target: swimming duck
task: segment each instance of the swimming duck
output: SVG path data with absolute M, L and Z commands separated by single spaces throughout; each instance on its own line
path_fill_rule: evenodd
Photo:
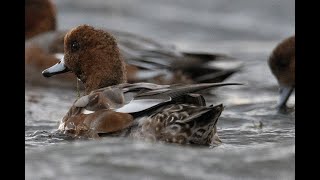
M 84 84 L 86 95 L 76 100 L 61 121 L 58 129 L 62 132 L 76 136 L 98 137 L 106 135 L 127 136 L 139 139 L 143 139 L 168 142 L 182 144 L 190 144 L 209 145 L 220 143 L 216 130 L 216 125 L 223 109 L 223 104 L 206 106 L 205 100 L 203 96 L 195 93 L 210 88 L 231 85 L 238 85 L 238 83 L 208 83 L 184 85 L 179 84 L 171 85 L 161 85 L 150 83 L 126 83 L 126 67 L 115 38 L 107 31 L 96 29 L 87 25 L 81 25 L 67 32 L 64 41 L 64 57 L 55 65 L 47 69 L 42 72 L 43 76 L 48 77 L 67 72 L 73 72 Z
M 170 45 L 162 44 L 154 40 L 133 34 L 109 29 L 105 29 L 113 34 L 117 39 L 121 53 L 126 61 L 127 77 L 127 81 L 131 83 L 138 82 L 147 82 L 163 84 L 186 83 L 184 84 L 197 83 L 221 82 L 232 75 L 234 73 L 239 71 L 240 67 L 232 68 L 222 68 L 211 64 L 217 60 L 232 62 L 232 58 L 222 54 L 215 54 L 195 52 L 183 52 L 179 51 Z M 25 7 L 26 15 L 26 38 L 28 35 L 28 39 L 25 44 L 26 82 L 35 85 L 41 85 L 46 83 L 42 77 L 38 77 L 34 71 L 39 71 L 54 64 L 60 60 L 56 57 L 63 55 L 63 38 L 67 31 L 65 30 L 57 30 L 55 25 L 56 21 L 55 7 L 53 3 L 47 0 L 35 1 L 30 0 Z M 56 84 L 54 79 L 48 82 L 61 86 L 59 83 L 67 84 L 74 88 L 76 81 L 73 75 L 67 75 L 67 77 L 61 76 L 58 77 L 59 81 Z M 43 24 L 40 26 L 32 26 L 27 24 L 31 24 L 34 22 L 38 24 Z M 47 19 L 54 19 L 50 25 Z M 32 38 L 27 34 L 33 34 Z M 31 8 L 35 6 L 40 9 Z M 46 19 L 44 16 L 48 16 Z
M 292 36 L 287 38 L 278 44 L 272 52 L 269 58 L 268 63 L 271 70 L 271 71 L 276 78 L 278 82 L 279 86 L 279 90 L 280 96 L 277 108 L 279 112 L 285 112 L 289 109 L 288 108 L 286 104 L 289 98 L 295 87 L 295 36 Z
M 56 9 L 52 1 L 48 0 L 26 0 L 25 3 L 25 39 L 28 39 L 42 33 L 54 30 L 56 29 Z

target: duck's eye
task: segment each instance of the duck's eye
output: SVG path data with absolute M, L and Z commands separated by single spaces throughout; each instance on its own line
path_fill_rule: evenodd
M 78 50 L 79 50 L 80 46 L 78 42 L 77 41 L 73 41 L 71 44 L 71 48 L 72 52 L 74 52 Z
M 286 59 L 280 59 L 277 64 L 279 68 L 283 69 L 288 68 L 290 62 Z

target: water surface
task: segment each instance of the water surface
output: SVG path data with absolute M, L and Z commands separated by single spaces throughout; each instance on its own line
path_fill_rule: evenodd
M 295 112 L 285 115 L 277 114 L 275 108 L 278 98 L 277 83 L 267 66 L 267 60 L 270 53 L 277 43 L 295 32 L 294 0 L 273 0 L 269 1 L 259 0 L 243 0 L 239 1 L 231 0 L 175 0 L 133 0 L 111 1 L 94 0 L 88 1 L 56 0 L 57 5 L 59 29 L 71 28 L 81 24 L 87 24 L 140 34 L 175 46 L 179 49 L 186 50 L 226 53 L 237 58 L 244 66 L 242 71 L 229 78 L 226 82 L 243 82 L 245 86 L 222 87 L 213 91 L 216 96 L 207 96 L 208 104 L 224 104 L 225 108 L 218 123 L 218 132 L 223 144 L 213 148 L 171 145 L 159 143 L 155 144 L 151 143 L 118 138 L 107 138 L 97 141 L 79 140 L 75 141 L 54 133 L 60 121 L 76 97 L 76 90 L 35 87 L 26 87 L 25 104 L 25 151 L 26 179 L 133 179 L 220 179 L 295 179 Z M 294 105 L 295 100 L 294 93 L 289 100 L 289 105 Z

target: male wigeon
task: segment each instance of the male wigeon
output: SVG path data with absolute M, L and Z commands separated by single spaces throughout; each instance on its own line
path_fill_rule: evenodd
M 268 61 L 269 66 L 271 70 L 271 71 L 276 78 L 278 82 L 279 86 L 280 97 L 279 100 L 277 107 L 280 113 L 281 112 L 286 112 L 287 108 L 286 104 L 291 94 L 295 87 L 295 36 L 292 36 L 288 38 L 279 43 L 273 51 Z
M 194 93 L 205 89 L 222 86 L 231 85 L 238 85 L 238 83 L 207 83 L 188 85 L 160 85 L 149 83 L 126 83 L 126 66 L 115 38 L 109 33 L 105 31 L 97 29 L 87 25 L 81 25 L 69 31 L 66 35 L 64 41 L 64 57 L 55 65 L 43 71 L 43 75 L 47 77 L 71 71 L 83 82 L 85 89 L 86 95 L 76 100 L 68 112 L 61 121 L 58 129 L 67 134 L 78 136 L 99 137 L 105 135 L 127 136 L 140 139 L 145 139 L 176 143 L 181 144 L 190 144 L 209 145 L 219 143 L 220 141 L 217 135 L 216 128 L 217 121 L 223 110 L 222 104 L 214 106 L 206 106 L 204 96 Z
M 170 46 L 159 43 L 153 40 L 133 34 L 114 30 L 107 30 L 115 36 L 119 44 L 120 50 L 126 62 L 127 75 L 127 79 L 129 83 L 140 82 L 148 82 L 164 84 L 183 83 L 187 84 L 192 83 L 215 82 L 220 82 L 231 76 L 235 72 L 239 71 L 239 67 L 228 69 L 219 67 L 209 64 L 215 60 L 232 59 L 224 55 L 220 54 L 185 52 L 179 51 Z M 63 37 L 67 31 L 54 31 L 56 27 L 55 25 L 56 21 L 55 6 L 51 1 L 45 0 L 29 0 L 25 6 L 26 16 L 26 37 L 28 40 L 25 47 L 26 67 L 26 78 L 28 83 L 35 84 L 44 84 L 43 79 L 33 74 L 33 70 L 40 71 L 45 67 L 53 65 L 54 55 L 58 53 L 63 54 Z M 66 79 L 62 76 L 58 77 L 58 82 L 66 82 L 73 86 L 76 81 L 69 74 Z M 30 26 L 33 24 L 42 24 L 38 25 Z M 32 34 L 33 36 L 27 35 Z
M 26 0 L 25 3 L 25 39 L 28 39 L 42 33 L 49 31 L 55 30 L 56 28 L 56 9 L 52 1 L 48 0 Z

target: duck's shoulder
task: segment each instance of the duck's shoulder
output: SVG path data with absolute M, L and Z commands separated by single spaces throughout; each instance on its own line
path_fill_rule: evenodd
M 194 98 L 198 98 L 199 96 L 193 93 L 210 88 L 232 85 L 242 85 L 238 83 L 213 83 L 191 84 L 186 85 L 186 84 L 161 85 L 150 83 L 123 83 L 117 85 L 101 88 L 93 91 L 89 94 L 80 98 L 74 102 L 74 106 L 79 107 L 84 107 L 92 110 L 104 108 L 105 109 L 110 109 L 117 110 L 123 106 L 127 104 L 132 104 L 136 102 L 144 103 L 149 102 L 163 102 L 174 101 L 183 103 L 189 101 L 184 97 Z M 203 97 L 200 98 L 204 101 Z
M 151 91 L 163 89 L 169 87 L 168 85 L 158 85 L 150 83 L 132 83 L 134 84 L 125 83 L 116 85 L 107 87 L 106 87 L 92 91 L 87 95 L 83 96 L 75 101 L 72 106 L 78 108 L 83 108 L 92 112 L 94 112 L 103 109 L 107 109 L 112 110 L 117 112 L 128 113 L 133 113 L 137 112 L 142 111 L 158 104 L 171 100 L 169 96 L 157 97 L 149 96 L 147 97 L 138 95 Z
M 191 84 L 187 85 L 181 84 L 165 85 L 161 85 L 150 83 L 124 83 L 116 85 L 102 88 L 95 90 L 84 96 L 76 100 L 72 105 L 79 108 L 85 108 L 88 110 L 93 111 L 101 109 L 111 109 L 117 111 L 122 111 L 118 109 L 120 109 L 124 106 L 129 104 L 133 104 L 138 102 L 144 104 L 142 103 L 152 102 L 156 104 L 171 101 L 182 103 L 187 103 L 196 99 L 198 103 L 194 104 L 204 104 L 204 98 L 198 94 L 193 93 L 210 88 L 232 85 L 242 85 L 238 83 L 213 83 Z
M 86 131 L 93 128 L 95 132 L 113 132 L 127 128 L 133 121 L 135 113 L 142 112 L 165 101 L 165 99 L 156 99 L 156 100 L 140 98 L 141 99 L 135 99 L 137 94 L 151 90 L 166 87 L 160 85 L 145 83 L 138 83 L 134 84 L 124 83 L 118 85 L 106 87 L 92 91 L 92 92 L 75 100 L 69 110 L 60 123 L 59 129 L 65 131 L 69 131 L 73 134 L 77 133 L 76 130 L 82 129 Z

